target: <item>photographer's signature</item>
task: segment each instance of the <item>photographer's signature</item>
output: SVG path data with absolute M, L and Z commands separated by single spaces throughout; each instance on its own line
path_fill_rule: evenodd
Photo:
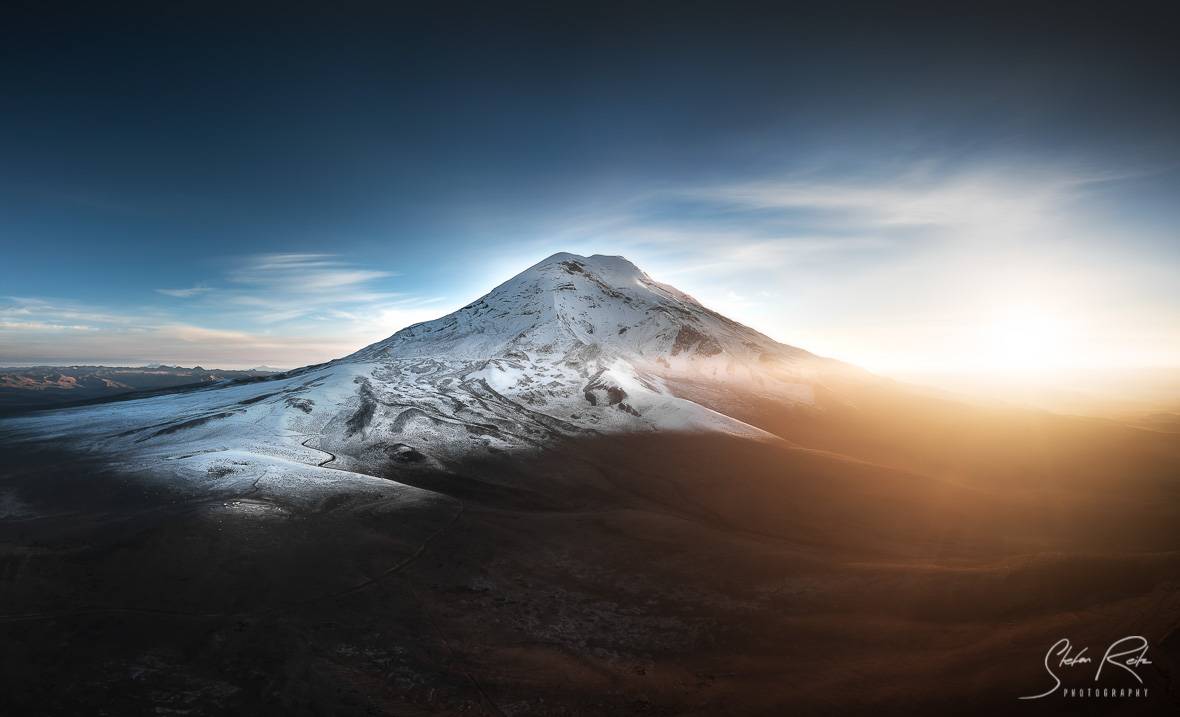
M 1109 646 L 1101 660 L 1096 663 L 1086 654 L 1088 646 L 1076 651 L 1068 638 L 1063 638 L 1054 643 L 1045 654 L 1044 661 L 1045 670 L 1053 681 L 1052 688 L 1039 694 L 1019 697 L 1023 700 L 1040 699 L 1052 695 L 1062 687 L 1062 681 L 1058 676 L 1058 672 L 1086 665 L 1095 665 L 1094 682 L 1099 682 L 1104 670 L 1122 670 L 1132 675 L 1140 685 L 1144 682 L 1138 671 L 1141 666 L 1153 664 L 1147 659 L 1148 641 L 1143 636 L 1133 635 L 1118 639 Z M 1089 696 L 1104 697 L 1147 696 L 1147 688 L 1065 688 L 1066 696 Z

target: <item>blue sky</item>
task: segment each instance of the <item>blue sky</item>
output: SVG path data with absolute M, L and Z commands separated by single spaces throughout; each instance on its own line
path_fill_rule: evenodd
M 1147 7 L 985 14 L 941 18 L 920 7 L 845 6 L 828 11 L 763 5 L 645 5 L 403 12 L 376 4 L 238 11 L 183 4 L 116 15 L 14 10 L 0 29 L 0 363 L 76 362 L 294 366 L 340 356 L 414 321 L 445 314 L 553 251 L 624 254 L 650 273 L 776 338 L 884 371 L 1012 368 L 1023 345 L 1042 353 L 1036 367 L 1049 370 L 1180 364 L 1180 300 L 1174 286 L 1180 251 L 1180 98 L 1173 86 L 1178 53 Z

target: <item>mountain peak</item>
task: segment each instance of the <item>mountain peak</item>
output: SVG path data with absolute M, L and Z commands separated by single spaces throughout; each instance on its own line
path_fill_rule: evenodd
M 585 264 L 592 264 L 599 266 L 610 264 L 626 265 L 632 269 L 638 271 L 634 264 L 621 255 L 611 255 L 595 254 L 588 257 L 568 252 L 557 252 L 537 263 L 534 267 L 567 261 L 573 261 Z
M 547 257 L 461 309 L 435 320 L 410 326 L 348 358 L 358 360 L 435 357 L 440 360 L 480 361 L 511 356 L 528 357 L 530 361 L 580 362 L 591 355 L 599 366 L 619 358 L 638 364 L 659 366 L 659 371 L 694 367 L 745 375 L 761 372 L 770 362 L 810 355 L 778 343 L 761 334 L 708 309 L 682 291 L 656 281 L 624 257 L 594 254 L 588 257 L 562 251 Z
M 628 285 L 645 279 L 650 281 L 649 277 L 634 264 L 623 256 L 594 254 L 588 257 L 566 252 L 559 252 L 548 257 L 527 270 L 518 276 L 555 267 L 567 273 L 590 273 L 612 285 Z
M 758 433 L 754 428 L 678 396 L 676 386 L 720 385 L 722 393 L 745 386 L 805 403 L 813 399 L 810 387 L 800 378 L 811 367 L 812 354 L 782 344 L 710 310 L 683 292 L 656 281 L 623 256 L 581 255 L 561 251 L 543 259 L 464 307 L 440 318 L 410 326 L 336 363 L 342 371 L 357 374 L 362 418 L 372 410 L 405 435 L 407 422 L 429 424 L 429 431 L 450 434 L 479 414 L 481 423 L 457 444 L 486 441 L 488 426 L 502 426 L 496 430 L 531 433 L 526 443 L 549 433 L 668 428 L 678 430 L 695 428 Z

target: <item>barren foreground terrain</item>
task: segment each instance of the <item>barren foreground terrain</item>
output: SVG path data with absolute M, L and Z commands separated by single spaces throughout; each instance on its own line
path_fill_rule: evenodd
M 819 448 L 702 434 L 652 434 L 567 441 L 546 451 L 494 458 L 443 473 L 409 468 L 372 481 L 311 503 L 294 503 L 249 487 L 214 493 L 135 475 L 117 475 L 86 459 L 37 446 L 8 449 L 3 486 L 24 517 L 0 520 L 0 582 L 5 714 L 477 714 L 502 715 L 966 713 L 1174 714 L 1180 699 L 1180 547 L 1179 452 L 1165 434 L 1038 414 L 1024 419 L 966 411 L 948 425 L 943 403 L 914 404 L 906 424 L 877 415 L 866 398 L 837 432 L 811 414 L 761 413 L 760 424 Z M 1041 661 L 1054 641 L 1064 637 L 1098 661 L 1108 644 L 1130 634 L 1150 641 L 1140 686 L 1127 671 L 1106 669 L 1100 687 L 1148 689 L 1147 697 L 1016 699 L 1054 686 Z M 1093 687 L 1091 667 L 1057 668 L 1065 687 Z M 905 424 L 927 437 L 907 440 Z

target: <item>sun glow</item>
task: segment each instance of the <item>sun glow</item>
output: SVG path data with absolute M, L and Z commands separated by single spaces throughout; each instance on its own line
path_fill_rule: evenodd
M 1006 373 L 1038 373 L 1072 368 L 1078 365 L 1080 349 L 1073 331 L 1073 322 L 1052 311 L 1036 305 L 1012 305 L 996 312 L 977 332 L 977 351 L 973 361 L 978 369 Z
M 1028 299 L 977 303 L 973 306 L 948 306 L 940 316 L 908 326 L 859 327 L 830 341 L 832 334 L 804 336 L 802 344 L 820 346 L 819 350 L 883 374 L 898 377 L 938 376 L 989 377 L 1048 384 L 1068 376 L 1115 368 L 1129 362 L 1129 358 L 1098 337 L 1113 335 L 1111 328 L 1101 329 L 1090 310 L 1033 294 Z

